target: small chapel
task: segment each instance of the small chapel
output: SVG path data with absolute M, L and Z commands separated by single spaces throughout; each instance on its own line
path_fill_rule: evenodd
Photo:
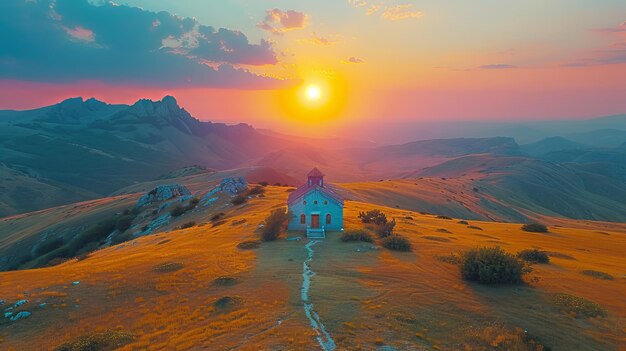
M 327 231 L 339 231 L 343 230 L 343 215 L 344 201 L 342 197 L 331 184 L 325 184 L 324 175 L 319 169 L 315 168 L 308 173 L 306 183 L 299 187 L 288 196 L 288 208 L 291 214 L 288 226 L 288 230 L 305 231 L 308 238 L 324 238 Z

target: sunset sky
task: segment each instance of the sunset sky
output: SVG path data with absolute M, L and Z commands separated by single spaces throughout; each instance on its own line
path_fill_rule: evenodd
M 112 103 L 131 103 L 140 98 L 158 99 L 169 93 L 196 117 L 204 120 L 251 123 L 255 126 L 302 134 L 315 130 L 340 131 L 356 124 L 396 121 L 486 120 L 519 120 L 581 118 L 626 113 L 626 0 L 613 0 L 407 1 L 343 0 L 291 1 L 121 0 L 115 2 L 71 0 L 2 0 L 0 10 L 0 109 L 24 109 L 47 105 L 72 96 L 94 97 Z M 321 95 L 307 98 L 305 91 L 313 85 Z

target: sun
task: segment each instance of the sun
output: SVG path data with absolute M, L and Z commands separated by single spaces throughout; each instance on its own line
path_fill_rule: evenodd
M 316 85 L 308 85 L 306 89 L 306 98 L 312 101 L 319 101 L 322 96 L 322 92 L 320 87 Z

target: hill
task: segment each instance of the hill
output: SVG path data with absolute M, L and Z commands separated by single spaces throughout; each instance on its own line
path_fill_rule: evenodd
M 28 318 L 0 322 L 0 347 L 7 349 L 53 349 L 67 342 L 88 342 L 92 340 L 116 340 L 124 345 L 120 350 L 145 349 L 292 350 L 322 349 L 304 308 L 304 302 L 313 303 L 327 343 L 331 340 L 338 349 L 456 350 L 460 348 L 487 350 L 609 350 L 618 349 L 623 341 L 622 325 L 626 322 L 626 311 L 621 297 L 626 293 L 623 253 L 626 249 L 626 226 L 618 224 L 564 220 L 544 234 L 523 232 L 518 224 L 472 221 L 466 224 L 455 220 L 348 200 L 345 211 L 347 229 L 361 228 L 357 213 L 377 208 L 398 220 L 396 231 L 409 238 L 414 252 L 398 253 L 367 243 L 342 243 L 337 232 L 313 246 L 306 239 L 294 240 L 300 233 L 288 233 L 280 241 L 263 243 L 256 249 L 239 249 L 238 244 L 259 238 L 257 229 L 271 210 L 286 203 L 286 188 L 269 186 L 264 197 L 253 198 L 245 205 L 225 208 L 223 222 L 216 226 L 200 212 L 191 215 L 198 219 L 196 226 L 146 236 L 47 268 L 0 273 L 0 297 L 8 307 L 27 299 L 11 312 L 30 311 Z M 535 264 L 524 285 L 488 287 L 462 281 L 454 254 L 471 247 L 496 245 L 511 253 L 534 247 L 549 252 L 550 264 Z M 569 296 L 607 311 L 606 316 L 573 315 L 558 297 Z M 308 265 L 315 273 L 307 287 L 309 301 L 301 301 L 303 264 L 310 253 Z M 580 272 L 593 271 L 609 274 L 613 280 L 598 279 Z M 27 217 L 16 218 L 14 226 Z

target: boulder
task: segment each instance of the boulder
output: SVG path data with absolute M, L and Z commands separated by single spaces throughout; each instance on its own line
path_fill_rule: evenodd
M 21 311 L 16 314 L 10 317 L 11 322 L 12 321 L 16 321 L 20 319 L 28 318 L 31 314 L 31 312 L 25 311 Z
M 220 186 L 222 191 L 227 194 L 233 196 L 242 192 L 247 189 L 247 185 L 246 181 L 244 177 L 240 177 L 236 178 L 225 178 L 221 181 Z
M 184 186 L 179 184 L 173 184 L 169 185 L 161 185 L 157 187 L 149 192 L 145 194 L 140 198 L 135 206 L 137 208 L 146 206 L 152 204 L 159 203 L 170 199 L 175 197 L 186 196 L 191 196 L 191 192 Z

